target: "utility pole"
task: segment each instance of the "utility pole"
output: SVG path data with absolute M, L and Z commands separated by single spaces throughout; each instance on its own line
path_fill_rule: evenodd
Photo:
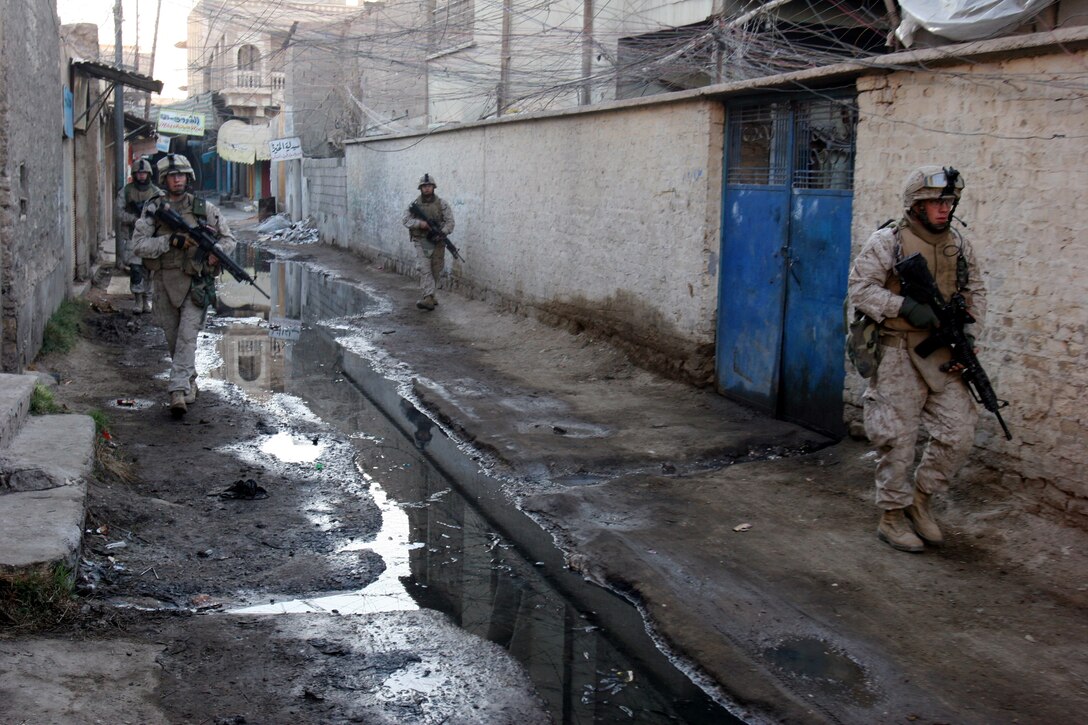
M 503 0 L 500 59 L 500 77 L 496 102 L 496 117 L 501 116 L 510 100 L 509 93 L 509 84 L 511 57 L 511 24 L 513 0 Z
M 124 187 L 127 174 L 124 161 L 124 125 L 123 86 L 121 82 L 115 80 L 113 89 L 114 99 L 114 116 L 115 136 L 114 143 L 115 183 L 114 194 Z M 118 69 L 123 68 L 122 21 L 122 0 L 115 0 L 114 10 L 115 28 L 115 64 Z M 115 246 L 115 265 L 118 269 L 123 267 L 124 243 L 122 236 L 122 225 L 119 215 L 115 215 L 114 220 Z
M 157 40 L 162 0 L 158 0 L 157 6 L 152 48 L 148 72 L 148 76 L 153 78 L 156 54 L 157 50 Z M 144 120 L 148 120 L 150 116 L 151 94 L 149 91 L 145 100 L 144 116 Z
M 593 67 L 594 13 L 594 7 L 593 0 L 584 0 L 583 15 L 582 62 L 582 77 L 583 81 L 580 92 L 580 105 L 590 105 L 592 101 L 592 85 L 591 78 Z

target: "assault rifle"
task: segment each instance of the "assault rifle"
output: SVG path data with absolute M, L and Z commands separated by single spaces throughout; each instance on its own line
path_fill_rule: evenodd
M 428 224 L 427 238 L 434 244 L 444 244 L 452 254 L 455 259 L 464 262 L 464 260 L 459 253 L 459 251 L 446 234 L 442 232 L 432 220 L 427 217 L 414 200 L 410 205 L 408 210 L 411 216 L 423 221 Z
M 247 283 L 255 287 L 266 299 L 270 299 L 268 294 L 261 289 L 250 275 L 219 247 L 215 239 L 209 229 L 203 225 L 191 226 L 176 212 L 164 203 L 157 207 L 154 212 L 154 217 L 179 234 L 186 234 L 198 244 L 200 250 L 196 253 L 198 261 L 203 262 L 209 256 L 214 255 L 218 260 L 220 265 L 234 277 L 238 282 Z
M 1009 403 L 998 399 L 988 377 L 975 354 L 971 343 L 964 331 L 964 326 L 975 321 L 968 311 L 964 297 L 957 291 L 946 304 L 928 267 L 926 259 L 916 252 L 894 266 L 901 282 L 901 294 L 931 307 L 937 316 L 938 326 L 927 339 L 923 340 L 914 350 L 920 357 L 925 358 L 941 347 L 948 347 L 952 353 L 951 361 L 942 365 L 941 370 L 947 372 L 955 365 L 962 366 L 961 376 L 973 398 L 996 416 L 1007 440 L 1011 440 L 1012 436 L 999 411 Z

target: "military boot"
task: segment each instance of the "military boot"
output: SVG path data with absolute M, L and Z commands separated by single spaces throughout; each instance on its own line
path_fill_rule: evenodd
M 910 520 L 917 535 L 926 543 L 936 546 L 941 546 L 944 542 L 942 533 L 934 517 L 930 508 L 931 495 L 915 489 L 914 496 L 914 503 L 904 510 L 906 517 Z
M 898 550 L 915 553 L 924 551 L 924 546 L 923 542 L 914 532 L 904 513 L 905 509 L 891 509 L 883 512 L 877 530 L 878 538 Z
M 190 381 L 190 386 L 189 391 L 185 394 L 184 399 L 186 404 L 192 404 L 196 402 L 199 392 L 196 381 L 195 379 Z
M 172 391 L 170 394 L 170 401 L 169 408 L 172 415 L 176 418 L 180 418 L 187 413 L 187 408 L 184 391 Z
M 416 303 L 416 306 L 421 309 L 432 311 L 435 309 L 435 304 L 433 296 L 427 295 Z
M 136 293 L 134 296 L 134 305 L 133 310 L 134 314 L 141 314 L 145 311 L 144 309 L 145 299 L 145 295 L 141 293 Z

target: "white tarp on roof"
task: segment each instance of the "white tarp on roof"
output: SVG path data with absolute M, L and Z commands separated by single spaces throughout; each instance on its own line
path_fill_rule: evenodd
M 254 164 L 256 160 L 269 160 L 271 156 L 269 142 L 273 137 L 271 128 L 267 125 L 249 125 L 239 120 L 228 120 L 219 129 L 217 141 L 217 154 L 224 160 L 237 163 Z
M 895 34 L 906 47 L 911 47 L 915 33 L 920 27 L 942 37 L 959 41 L 975 40 L 990 37 L 1029 18 L 1055 2 L 1055 0 L 900 0 L 902 21 Z

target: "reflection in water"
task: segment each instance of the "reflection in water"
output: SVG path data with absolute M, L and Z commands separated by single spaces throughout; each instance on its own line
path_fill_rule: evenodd
M 434 422 L 428 417 L 417 409 L 407 400 L 402 398 L 399 404 L 402 412 L 408 420 L 415 428 L 412 434 L 415 445 L 422 451 L 432 439 L 433 435 Z
M 382 525 L 373 542 L 352 542 L 341 547 L 338 551 L 370 550 L 382 557 L 386 567 L 378 579 L 359 591 L 328 596 L 294 600 L 236 609 L 232 613 L 261 614 L 334 612 L 345 615 L 397 611 L 418 610 L 419 606 L 407 592 L 405 582 L 410 580 L 409 552 L 425 545 L 411 542 L 409 531 L 409 518 L 400 507 L 394 503 L 368 473 L 361 471 L 362 477 L 370 483 L 369 490 L 382 515 Z
M 291 463 L 312 462 L 318 459 L 328 446 L 318 440 L 311 440 L 280 431 L 262 442 L 260 448 L 261 452 L 271 455 L 281 461 Z
M 349 613 L 429 608 L 445 612 L 463 629 L 502 645 L 523 664 L 558 723 L 665 722 L 712 723 L 738 722 L 675 670 L 663 671 L 663 658 L 641 632 L 641 621 L 628 604 L 567 572 L 564 587 L 557 587 L 558 553 L 549 545 L 553 562 L 544 567 L 529 559 L 493 523 L 494 508 L 486 518 L 424 455 L 438 445 L 446 456 L 459 453 L 440 428 L 387 384 L 381 409 L 342 377 L 347 355 L 321 323 L 323 314 L 342 319 L 363 314 L 368 297 L 294 263 L 273 263 L 272 316 L 279 323 L 271 330 L 253 325 L 230 325 L 221 337 L 222 375 L 259 399 L 275 391 L 302 398 L 316 416 L 343 432 L 358 450 L 357 464 L 384 519 L 375 541 L 350 543 L 349 549 L 371 549 L 383 557 L 387 568 L 377 581 L 360 591 L 235 610 L 250 613 L 327 612 Z M 512 509 L 504 530 L 520 538 L 544 535 L 518 511 Z M 598 622 L 634 622 L 618 641 L 600 629 Z M 474 500 L 496 493 L 498 482 L 484 480 L 474 463 L 465 459 L 485 488 L 473 491 Z M 630 642 L 640 637 L 658 659 L 650 666 L 644 652 L 631 657 Z M 592 609 L 568 599 L 570 586 L 585 587 Z M 282 449 L 294 452 L 312 445 L 283 434 Z M 286 329 L 298 332 L 297 341 L 272 333 Z M 257 379 L 275 387 L 255 390 Z M 261 358 L 240 364 L 245 354 Z M 245 375 L 260 370 L 253 380 Z

